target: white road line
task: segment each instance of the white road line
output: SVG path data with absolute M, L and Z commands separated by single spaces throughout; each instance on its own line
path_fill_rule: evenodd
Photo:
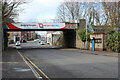
M 29 62 L 27 62 L 21 53 L 17 50 L 18 54 L 21 56 L 24 61 L 30 68 L 37 79 L 40 80 L 43 78 L 41 77 L 40 76 L 38 73 Z

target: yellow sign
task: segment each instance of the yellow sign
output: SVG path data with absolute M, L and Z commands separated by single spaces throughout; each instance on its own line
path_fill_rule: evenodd
M 49 35 L 49 38 L 51 38 L 51 35 Z

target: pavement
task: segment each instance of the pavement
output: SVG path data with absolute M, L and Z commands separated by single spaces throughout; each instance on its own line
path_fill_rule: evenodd
M 26 64 L 18 53 L 16 49 L 8 48 L 9 49 L 5 49 L 7 50 L 3 52 L 2 57 L 2 77 L 3 79 L 1 80 L 7 80 L 8 79 L 12 80 L 16 80 L 16 78 L 29 78 L 30 79 L 31 78 L 33 80 L 35 77 L 32 71 L 28 65 Z
M 116 57 L 120 57 L 120 53 L 111 52 L 103 51 L 94 51 L 88 50 L 84 50 L 73 48 L 68 48 L 64 49 L 59 49 L 62 50 L 69 51 L 78 52 L 86 54 L 91 54 L 96 55 L 107 56 Z

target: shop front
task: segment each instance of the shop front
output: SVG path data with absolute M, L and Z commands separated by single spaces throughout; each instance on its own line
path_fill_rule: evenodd
M 97 51 L 103 51 L 104 49 L 104 33 L 92 33 L 94 34 L 90 34 L 90 40 L 91 38 L 90 46 L 90 50 Z

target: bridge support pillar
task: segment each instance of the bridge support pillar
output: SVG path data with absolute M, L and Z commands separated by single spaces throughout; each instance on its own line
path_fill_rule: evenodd
M 63 32 L 64 42 L 64 47 L 67 48 L 75 48 L 76 46 L 76 30 L 70 29 L 72 30 L 67 30 Z

